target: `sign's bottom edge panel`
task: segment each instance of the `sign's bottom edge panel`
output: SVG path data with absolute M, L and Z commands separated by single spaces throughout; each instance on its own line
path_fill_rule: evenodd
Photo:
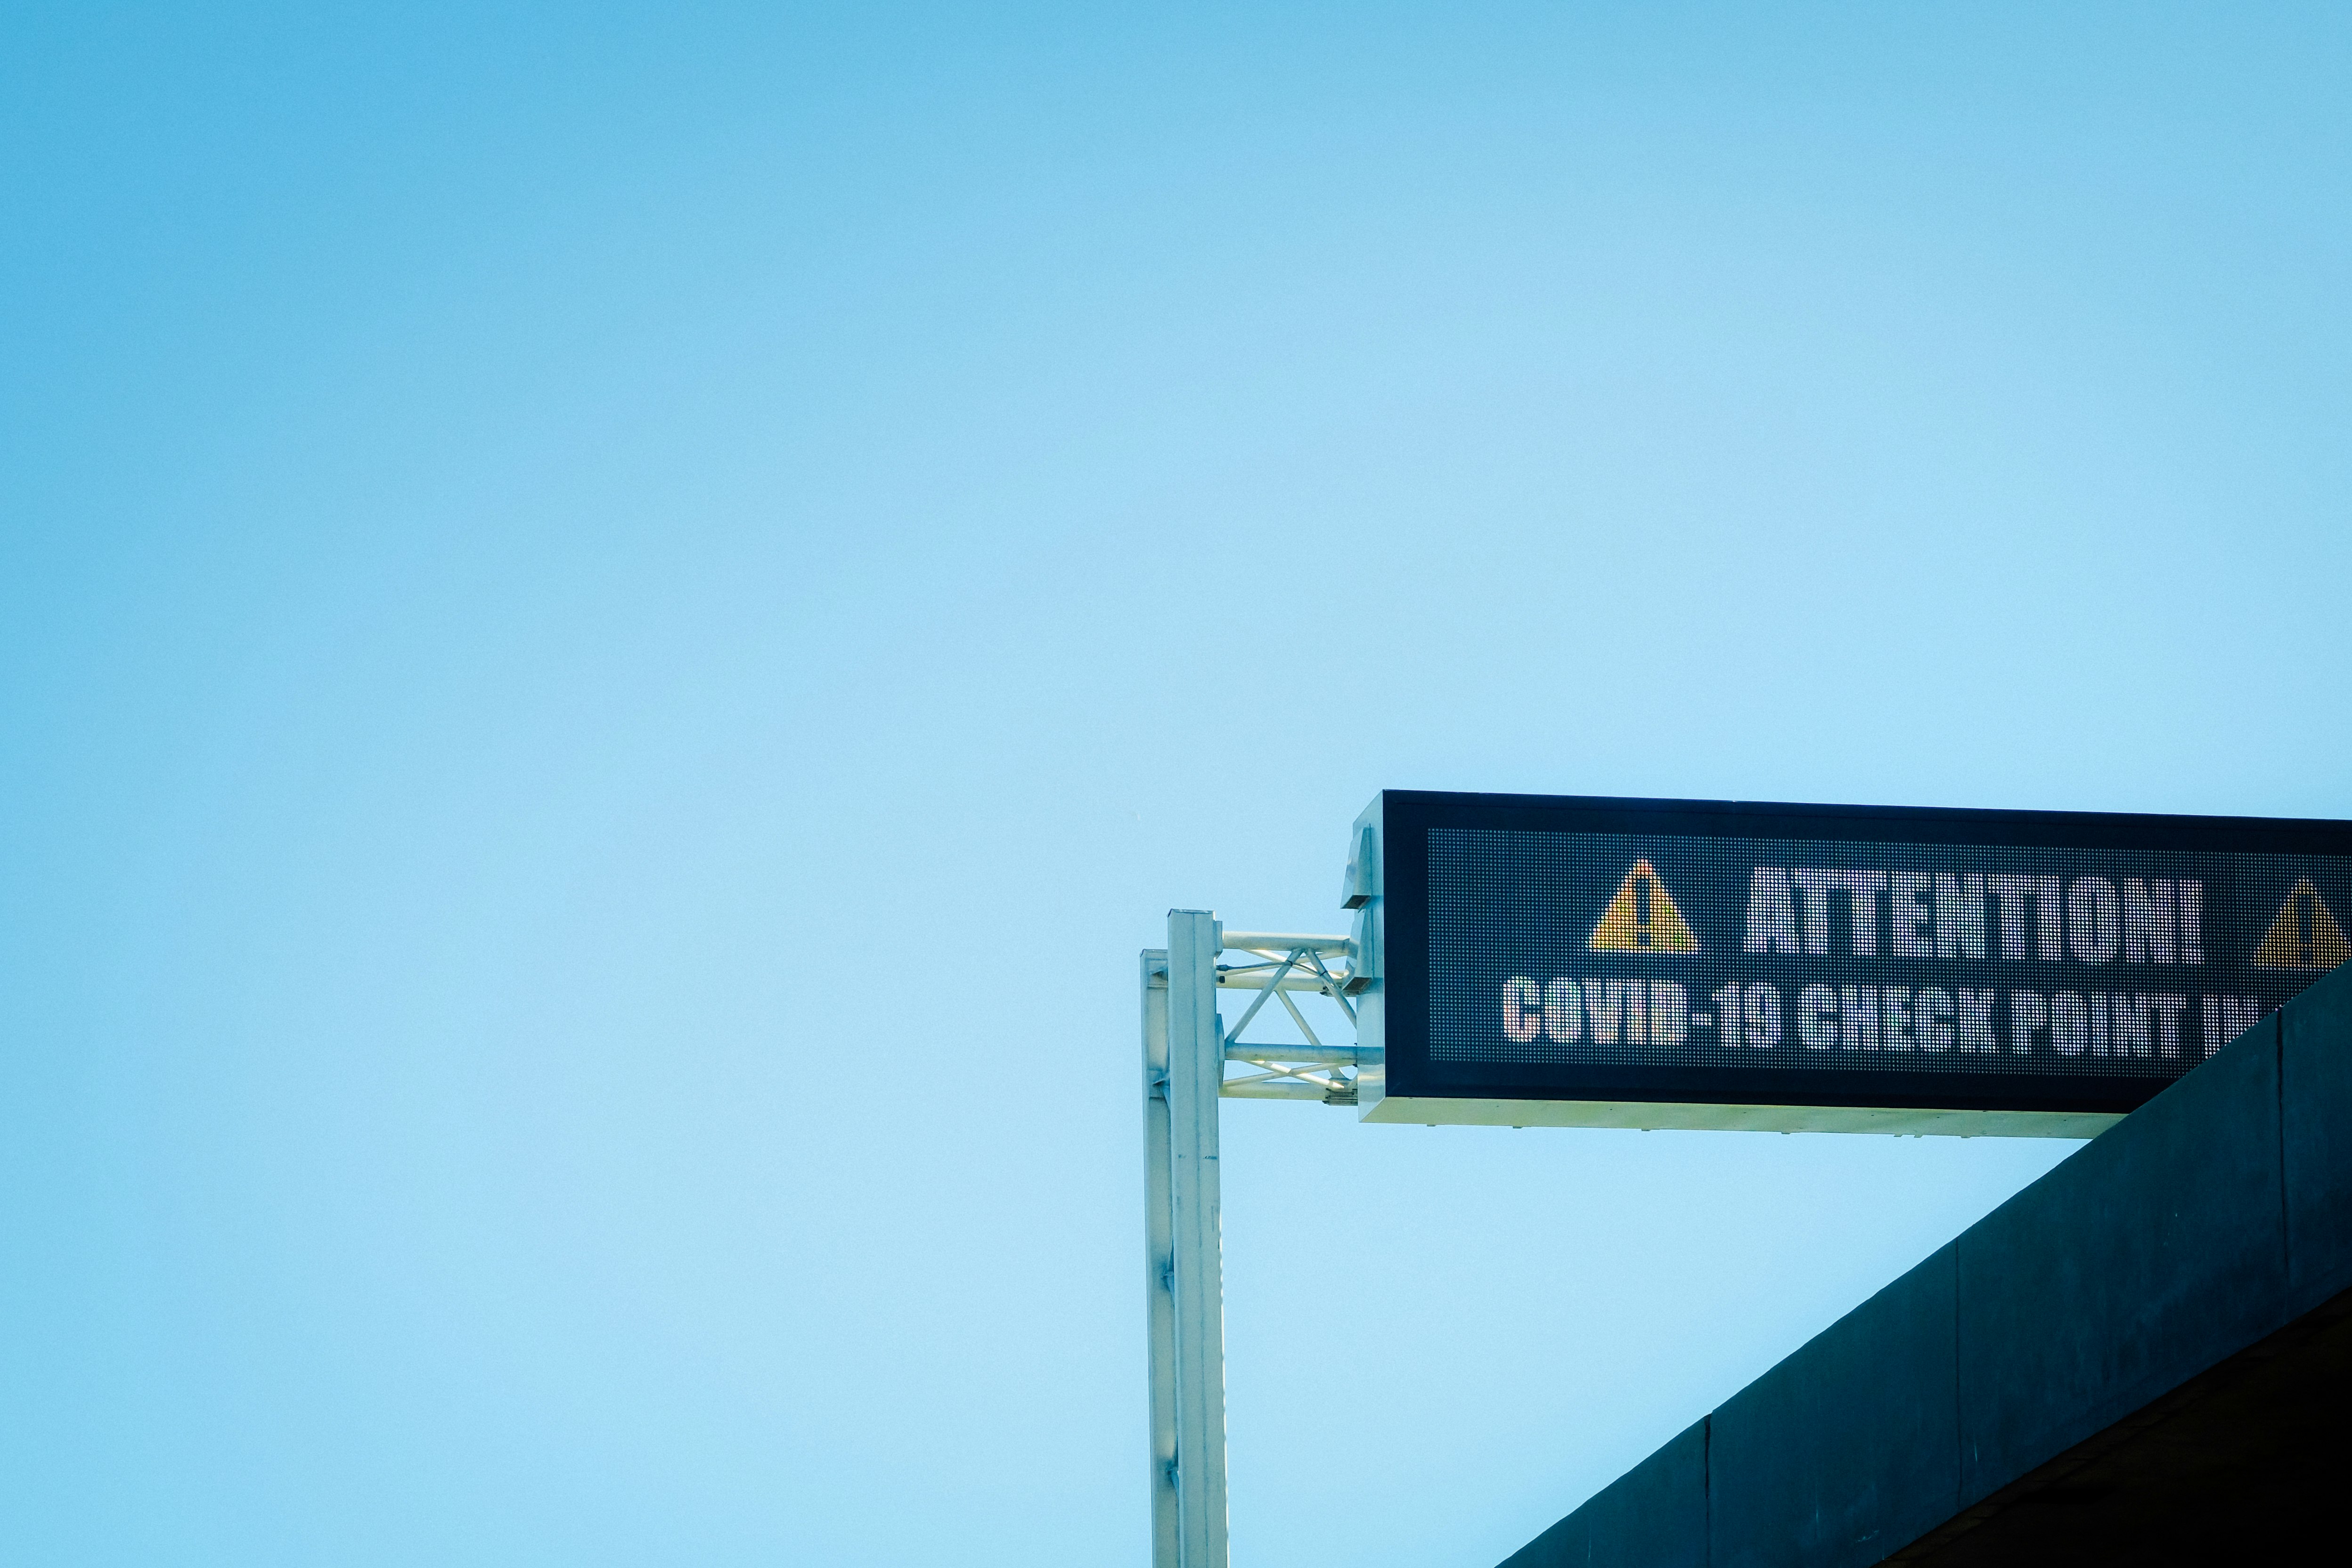
M 2120 1113 L 1830 1107 L 1773 1105 L 1411 1097 L 1387 1096 L 1368 1106 L 1360 1120 L 1378 1123 L 1799 1132 L 1805 1131 L 1976 1137 L 2091 1138 L 2124 1119 Z

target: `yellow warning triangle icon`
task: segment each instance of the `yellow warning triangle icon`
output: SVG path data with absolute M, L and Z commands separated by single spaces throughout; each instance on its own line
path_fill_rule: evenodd
M 1696 953 L 1701 950 L 1697 940 L 1648 860 L 1637 859 L 1605 909 L 1589 941 L 1589 949 L 1594 952 Z
M 2299 878 L 2256 950 L 2252 962 L 2259 968 L 2314 971 L 2328 971 L 2352 959 L 2352 943 L 2309 878 Z

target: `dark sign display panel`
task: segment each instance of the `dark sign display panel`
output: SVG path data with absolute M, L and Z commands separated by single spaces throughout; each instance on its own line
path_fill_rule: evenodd
M 2352 913 L 2352 825 L 2326 822 L 1387 793 L 1367 816 L 1379 837 L 1382 1037 L 1386 1096 L 2112 1113 L 2134 1108 L 2352 954 L 2339 913 Z

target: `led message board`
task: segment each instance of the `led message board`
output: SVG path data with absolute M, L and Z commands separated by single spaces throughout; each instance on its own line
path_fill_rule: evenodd
M 1358 910 L 1360 1040 L 1382 1048 L 1359 1088 L 1369 1121 L 2089 1134 L 2143 1102 L 2352 953 L 2339 913 L 2352 914 L 2352 823 L 1385 792 L 1359 820 L 1348 902 Z

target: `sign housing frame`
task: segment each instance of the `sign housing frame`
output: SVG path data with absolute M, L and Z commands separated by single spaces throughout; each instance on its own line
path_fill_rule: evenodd
M 2352 823 L 2326 820 L 1394 791 L 1380 793 L 1356 821 L 1342 904 L 1354 910 L 1360 1046 L 1359 1119 L 1372 1122 L 2091 1138 L 2174 1080 L 2166 1077 L 2039 1079 L 2032 1107 L 2016 1105 L 2023 1075 L 1874 1073 L 1854 1089 L 1821 1089 L 1822 1072 L 1615 1067 L 1583 1070 L 1587 1092 L 1555 1093 L 1528 1083 L 1486 1085 L 1485 1093 L 1451 1082 L 1430 1057 L 1429 832 L 1439 826 L 1524 832 L 1791 840 L 2148 854 L 2221 853 L 2352 857 Z

